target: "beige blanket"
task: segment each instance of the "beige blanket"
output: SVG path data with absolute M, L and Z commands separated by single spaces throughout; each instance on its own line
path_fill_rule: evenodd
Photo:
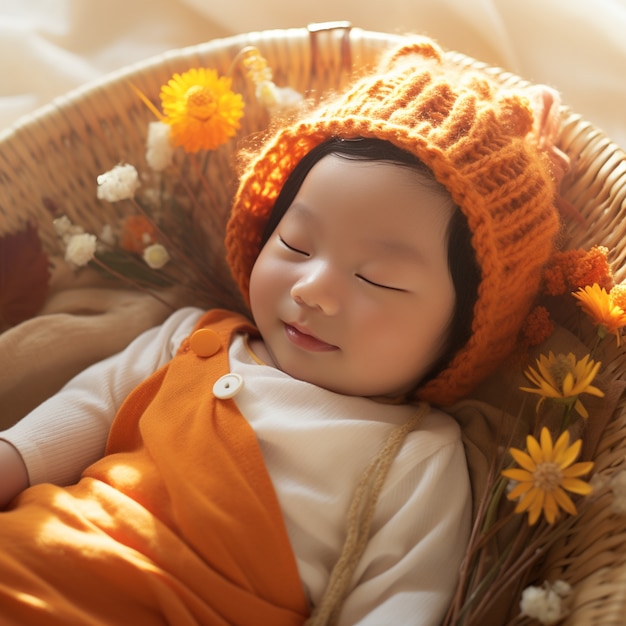
M 121 350 L 136 336 L 146 329 L 162 322 L 173 310 L 145 293 L 108 287 L 92 273 L 84 272 L 77 276 L 63 263 L 52 276 L 50 297 L 40 314 L 0 334 L 0 429 L 6 428 L 58 390 L 71 378 L 89 365 Z M 163 295 L 172 302 L 176 301 L 175 292 Z

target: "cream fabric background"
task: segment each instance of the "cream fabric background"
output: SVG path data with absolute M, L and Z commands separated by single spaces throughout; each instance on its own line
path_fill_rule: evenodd
M 626 0 L 382 0 L 374 4 L 357 0 L 316 0 L 312 2 L 289 2 L 282 0 L 45 0 L 0 0 L 0 131 L 58 95 L 123 66 L 169 49 L 191 45 L 213 38 L 262 29 L 304 26 L 313 21 L 350 20 L 355 27 L 394 32 L 420 32 L 436 38 L 441 44 L 513 71 L 529 80 L 549 84 L 561 90 L 564 102 L 601 128 L 622 146 L 626 146 Z

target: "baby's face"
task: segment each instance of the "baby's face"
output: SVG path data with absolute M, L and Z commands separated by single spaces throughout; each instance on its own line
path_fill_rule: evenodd
M 346 395 L 390 395 L 410 390 L 441 353 L 455 302 L 455 292 L 447 265 L 446 231 L 451 212 L 436 193 L 424 188 L 414 171 L 396 165 L 349 160 L 332 155 L 323 158 L 310 171 L 293 202 L 261 252 L 251 274 L 250 295 L 252 313 L 272 363 L 291 376 Z

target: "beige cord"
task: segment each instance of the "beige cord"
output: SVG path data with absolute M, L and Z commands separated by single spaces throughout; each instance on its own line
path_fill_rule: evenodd
M 346 538 L 340 555 L 331 573 L 327 587 L 321 600 L 314 610 L 310 618 L 305 622 L 305 626 L 331 626 L 336 623 L 355 570 L 369 539 L 370 529 L 377 501 L 390 467 L 406 437 L 431 408 L 424 402 L 410 420 L 393 430 L 374 459 L 365 471 L 356 489 L 349 509 Z

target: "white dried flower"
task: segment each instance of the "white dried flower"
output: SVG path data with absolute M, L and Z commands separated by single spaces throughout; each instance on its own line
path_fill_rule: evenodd
M 155 269 L 160 269 L 166 265 L 170 261 L 170 256 L 166 248 L 162 245 L 157 243 L 146 247 L 143 252 L 143 259 L 150 268 Z
M 611 477 L 609 484 L 613 494 L 613 500 L 611 506 L 612 511 L 620 515 L 626 514 L 626 471 L 622 470 Z
M 114 202 L 127 199 L 131 199 L 139 185 L 138 174 L 134 166 L 127 164 L 116 165 L 116 166 L 107 172 L 98 176 L 97 181 L 98 185 L 97 190 L 97 198 L 103 200 L 110 202 Z
M 70 219 L 65 215 L 60 217 L 53 220 L 53 226 L 58 236 L 62 237 L 69 232 L 73 225 Z
M 150 168 L 158 173 L 163 170 L 171 164 L 174 150 L 170 140 L 170 125 L 159 121 L 149 123 L 146 144 L 146 160 Z
M 540 587 L 530 586 L 523 590 L 520 604 L 521 614 L 536 619 L 546 625 L 553 624 L 566 616 L 567 612 L 566 600 L 571 593 L 571 587 L 568 583 L 558 580 L 551 584 L 547 581 Z
M 67 243 L 65 260 L 77 266 L 83 266 L 90 262 L 94 257 L 97 240 L 94 234 L 82 233 L 71 236 Z
M 301 94 L 290 87 L 277 87 L 273 81 L 262 81 L 257 84 L 256 93 L 257 98 L 272 114 L 288 108 L 293 107 L 300 103 L 303 98 Z
M 83 234 L 85 232 L 83 227 L 73 224 L 67 216 L 63 216 L 53 220 L 53 226 L 57 234 L 66 246 L 71 238 L 75 235 Z
M 116 242 L 116 238 L 113 229 L 110 224 L 105 224 L 102 228 L 98 239 L 108 246 L 114 246 Z
M 287 86 L 288 87 L 279 87 L 277 88 L 279 95 L 279 104 L 280 108 L 284 108 L 295 107 L 303 101 L 303 97 L 301 93 L 297 91 L 292 88 Z

